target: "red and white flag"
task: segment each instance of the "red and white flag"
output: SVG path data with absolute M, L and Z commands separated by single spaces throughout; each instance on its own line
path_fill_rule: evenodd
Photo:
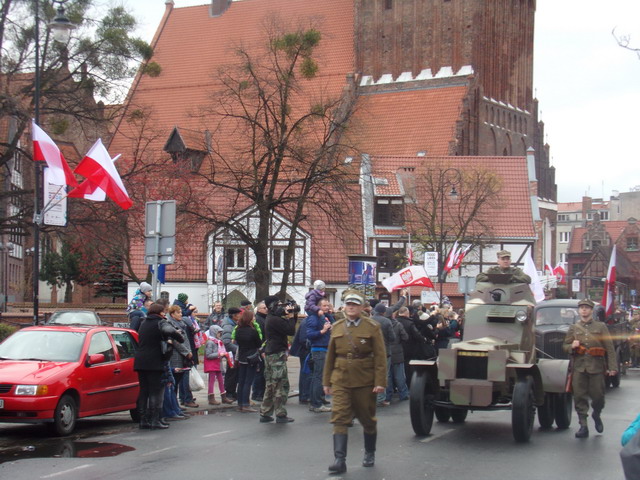
M 87 179 L 71 192 L 70 192 L 68 196 L 79 198 L 83 198 L 87 200 L 96 201 L 105 201 L 106 197 L 105 191 Z M 122 155 L 118 154 L 118 155 L 111 160 L 114 162 Z
M 553 274 L 556 276 L 558 284 L 566 284 L 566 271 L 564 267 L 563 262 L 559 262 L 555 268 L 553 270 Z
M 470 244 L 463 250 L 458 254 L 454 264 L 453 269 L 459 269 L 461 266 L 462 262 L 466 255 L 471 249 L 472 245 Z
M 77 186 L 78 184 L 71 169 L 68 165 L 63 155 L 53 140 L 32 120 L 33 157 L 35 161 L 45 161 L 49 168 L 49 182 L 58 185 L 62 185 Z
M 602 299 L 601 303 L 605 308 L 605 315 L 608 316 L 614 314 L 615 285 L 616 279 L 616 248 L 614 244 L 611 255 Z
M 399 271 L 387 278 L 382 280 L 383 286 L 390 292 L 407 287 L 414 286 L 424 286 L 433 288 L 433 284 L 427 275 L 426 271 L 423 266 L 409 266 Z
M 554 270 L 549 263 L 546 263 L 544 267 L 544 273 L 547 275 L 552 275 L 554 274 Z
M 449 273 L 454 267 L 459 253 L 458 244 L 457 240 L 452 247 L 448 255 L 445 263 L 443 267 L 443 271 Z
M 69 196 L 74 197 L 83 197 L 88 193 L 92 193 L 96 190 L 90 190 L 94 187 L 101 189 L 110 198 L 122 208 L 127 209 L 131 207 L 133 203 L 130 198 L 115 167 L 114 162 L 102 143 L 101 139 L 98 139 L 76 168 L 75 172 L 87 178 L 90 183 L 82 189 L 77 189 L 70 192 Z

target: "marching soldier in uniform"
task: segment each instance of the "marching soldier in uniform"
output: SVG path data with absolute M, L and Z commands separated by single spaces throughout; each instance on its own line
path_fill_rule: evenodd
M 580 429 L 575 434 L 576 438 L 587 438 L 589 434 L 587 419 L 589 408 L 589 398 L 591 398 L 592 415 L 597 433 L 602 433 L 604 428 L 600 415 L 604 406 L 605 384 L 604 375 L 616 376 L 616 355 L 609 332 L 605 324 L 601 322 L 594 321 L 592 317 L 594 302 L 588 299 L 583 299 L 578 303 L 579 321 L 569 327 L 563 346 L 565 352 L 573 355 L 572 370 L 572 386 L 576 412 L 579 418 Z
M 531 277 L 523 272 L 520 268 L 511 266 L 511 253 L 506 250 L 497 251 L 497 261 L 498 265 L 488 269 L 486 273 L 481 272 L 477 275 L 476 280 L 478 282 L 488 282 L 489 278 L 486 274 L 512 274 L 511 283 L 524 283 L 531 284 Z
M 370 467 L 374 465 L 377 434 L 376 403 L 376 394 L 385 392 L 387 383 L 387 362 L 383 335 L 379 324 L 363 314 L 365 303 L 364 295 L 356 290 L 348 290 L 343 297 L 345 318 L 334 323 L 331 332 L 323 375 L 323 388 L 326 395 L 333 395 L 331 422 L 333 426 L 333 438 L 335 462 L 328 468 L 331 473 L 342 473 L 346 471 L 346 458 L 348 438 L 348 428 L 352 423 L 353 417 L 357 418 L 363 427 L 365 451 L 363 466 Z

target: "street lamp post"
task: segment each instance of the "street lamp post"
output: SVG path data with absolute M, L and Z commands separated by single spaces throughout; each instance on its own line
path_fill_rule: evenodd
M 451 167 L 442 171 L 440 175 L 441 180 L 440 213 L 440 245 L 438 258 L 439 270 L 439 299 L 440 305 L 442 305 L 443 293 L 443 287 L 446 275 L 444 271 L 445 263 L 445 244 L 447 235 L 444 229 L 444 205 L 446 197 L 445 192 L 448 186 L 451 186 L 451 190 L 448 197 L 452 200 L 456 200 L 458 195 L 455 186 L 460 183 L 461 177 L 461 173 L 458 169 Z M 447 180 L 447 175 L 450 173 L 454 173 L 457 178 L 456 182 Z
M 33 288 L 33 312 L 34 324 L 38 326 L 39 308 L 39 280 L 40 258 L 40 227 L 42 223 L 41 200 L 41 167 L 39 162 L 34 162 L 34 191 L 33 262 L 32 284 Z M 34 122 L 40 126 L 40 91 L 41 85 L 39 29 L 40 17 L 39 19 L 40 0 L 34 0 L 35 22 L 34 29 L 35 45 L 34 98 Z M 64 4 L 69 0 L 52 0 L 58 4 L 56 19 L 49 24 L 55 41 L 66 44 L 70 37 L 71 31 L 74 27 L 65 15 Z

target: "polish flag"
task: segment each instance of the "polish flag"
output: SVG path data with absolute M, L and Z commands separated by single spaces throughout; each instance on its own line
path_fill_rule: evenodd
M 102 143 L 101 139 L 98 139 L 76 168 L 74 172 L 86 177 L 91 183 L 76 195 L 74 195 L 75 190 L 71 192 L 69 196 L 74 196 L 83 197 L 88 193 L 89 187 L 94 186 L 104 191 L 107 196 L 125 210 L 131 207 L 133 203 L 130 198 L 115 167 L 113 160 Z
M 459 253 L 458 244 L 457 240 L 452 247 L 448 255 L 445 263 L 443 268 L 444 272 L 449 273 L 454 267 Z
M 426 271 L 423 266 L 409 266 L 397 272 L 391 276 L 382 280 L 383 286 L 390 292 L 412 286 L 424 286 L 433 288 L 433 284 L 427 275 Z
M 605 308 L 605 315 L 608 316 L 614 314 L 614 308 L 616 273 L 616 248 L 614 244 L 611 255 L 602 299 L 601 303 Z
M 563 262 L 559 262 L 555 268 L 553 269 L 553 273 L 556 277 L 557 278 L 558 284 L 566 284 L 566 271 L 563 265 Z
M 35 161 L 45 161 L 49 168 L 49 182 L 56 185 L 66 185 L 74 187 L 78 185 L 73 173 L 60 150 L 51 138 L 32 120 L 33 157 Z
M 87 200 L 96 201 L 100 202 L 105 201 L 106 197 L 106 193 L 98 186 L 87 179 L 71 192 L 67 196 L 78 198 L 83 198 Z M 122 155 L 118 154 L 118 155 L 111 160 L 114 162 Z
M 546 263 L 544 267 L 544 271 L 546 275 L 552 275 L 554 274 L 554 270 L 549 263 Z
M 470 244 L 463 250 L 458 254 L 454 264 L 453 269 L 459 269 L 461 266 L 462 262 L 466 255 L 471 249 L 472 245 Z

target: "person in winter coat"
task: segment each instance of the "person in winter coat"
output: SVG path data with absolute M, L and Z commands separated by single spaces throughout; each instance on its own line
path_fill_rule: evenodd
M 252 310 L 246 309 L 241 313 L 235 332 L 235 341 L 238 346 L 238 353 L 236 359 L 238 366 L 238 384 L 237 388 L 238 396 L 238 411 L 245 413 L 254 413 L 258 411 L 250 407 L 250 392 L 256 370 L 258 366 L 259 360 L 252 360 L 256 355 L 260 356 L 260 350 L 262 343 L 262 339 L 254 323 L 254 318 Z
M 222 334 L 222 327 L 216 325 L 212 325 L 209 330 L 209 336 L 205 345 L 204 366 L 204 372 L 208 374 L 208 403 L 211 405 L 218 405 L 221 403 L 215 400 L 214 386 L 217 379 L 222 403 L 229 404 L 234 402 L 227 398 L 222 372 L 221 358 L 227 354 L 224 344 L 220 338 Z
M 222 322 L 226 314 L 224 310 L 221 302 L 218 301 L 214 303 L 213 310 L 209 315 L 206 320 L 204 326 L 204 331 L 209 331 L 211 326 L 214 325 L 222 326 Z
M 327 299 L 321 298 L 318 303 L 319 311 L 325 312 L 321 315 L 313 314 L 308 316 L 305 322 L 307 337 L 310 347 L 313 366 L 311 377 L 310 400 L 309 410 L 315 413 L 331 412 L 331 408 L 324 405 L 323 397 L 324 397 L 322 378 L 323 372 L 332 326 L 335 320 L 332 314 L 330 304 Z
M 223 321 L 222 325 L 223 331 L 221 338 L 224 344 L 226 351 L 231 353 L 234 359 L 233 366 L 228 366 L 224 376 L 224 385 L 227 397 L 232 400 L 236 400 L 237 398 L 236 392 L 237 386 L 238 374 L 237 361 L 236 361 L 238 346 L 232 342 L 232 338 L 233 332 L 236 326 L 242 312 L 239 308 L 233 307 L 228 309 L 228 314 Z
M 146 318 L 149 306 L 154 302 L 148 297 L 144 302 L 142 308 L 134 310 L 129 313 L 130 328 L 138 332 L 141 322 Z
M 410 384 L 410 361 L 416 359 L 424 359 L 428 358 L 424 356 L 425 350 L 429 342 L 418 330 L 414 322 L 409 315 L 409 309 L 406 307 L 402 307 L 398 312 L 397 320 L 404 328 L 408 338 L 402 343 L 404 359 L 405 378 L 408 387 Z
M 185 375 L 189 370 L 193 364 L 193 354 L 189 344 L 186 342 L 174 345 L 174 349 L 171 357 L 169 361 L 177 388 L 182 383 Z M 190 327 L 184 322 L 180 307 L 176 305 L 171 305 L 168 310 L 167 320 L 185 339 L 188 338 L 187 332 Z
M 390 363 L 388 371 L 388 378 L 385 402 L 390 404 L 394 391 L 397 390 L 400 401 L 409 400 L 409 395 L 404 366 L 404 353 L 402 344 L 408 340 L 408 335 L 403 326 L 397 319 L 392 316 L 391 319 L 393 330 L 395 335 L 395 339 L 390 346 Z
M 152 293 L 152 289 L 151 285 L 146 282 L 141 282 L 139 287 L 136 291 L 133 298 L 129 303 L 127 307 L 127 314 L 135 310 L 138 310 L 142 308 L 146 300 L 151 298 Z
M 168 428 L 168 424 L 162 422 L 161 418 L 164 389 L 161 379 L 164 371 L 165 363 L 162 357 L 161 341 L 171 339 L 178 342 L 184 342 L 184 337 L 165 320 L 164 313 L 164 306 L 157 304 L 151 304 L 146 320 L 140 325 L 138 346 L 134 359 L 134 370 L 138 373 L 139 385 L 139 394 L 137 406 L 140 417 L 140 429 L 163 429 Z
M 386 305 L 382 303 L 377 303 L 374 309 L 374 313 L 371 318 L 379 324 L 380 324 L 382 333 L 384 338 L 386 355 L 387 355 L 387 373 L 390 366 L 391 344 L 395 341 L 395 335 L 391 321 L 386 315 L 387 309 Z M 385 392 L 379 393 L 377 399 L 377 406 L 382 407 L 390 405 L 386 400 L 386 390 Z
M 260 362 L 254 380 L 252 388 L 252 395 L 251 399 L 257 402 L 262 402 L 266 384 L 264 375 L 265 367 L 264 358 L 261 357 Z M 265 339 L 265 330 L 267 310 L 266 304 L 263 302 L 258 303 L 256 306 L 255 321 L 258 325 L 263 335 L 263 343 Z
M 187 294 L 183 293 L 179 293 L 176 300 L 174 300 L 173 305 L 177 305 L 181 308 L 182 316 L 184 317 L 188 317 L 198 312 L 194 305 L 188 303 L 188 298 Z
M 318 305 L 319 301 L 323 298 L 325 298 L 325 290 L 326 286 L 324 281 L 320 280 L 316 280 L 314 283 L 314 289 L 308 292 L 305 296 L 305 305 L 304 310 L 307 315 L 313 315 L 311 314 L 321 315 L 323 314 Z

